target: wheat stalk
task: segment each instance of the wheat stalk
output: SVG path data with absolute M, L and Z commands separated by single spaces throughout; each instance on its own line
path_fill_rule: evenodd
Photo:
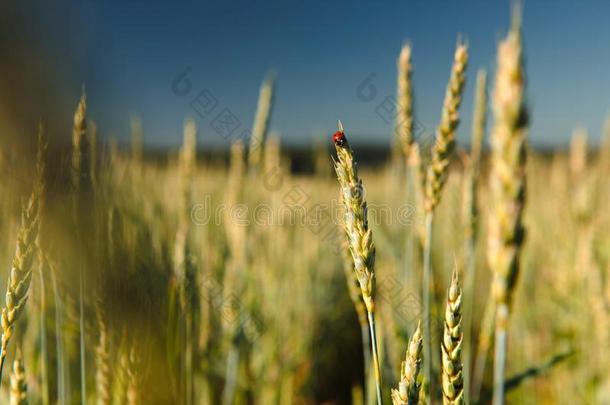
M 36 171 L 36 179 L 35 188 L 39 198 L 38 208 L 39 230 L 36 241 L 40 286 L 39 296 L 40 300 L 40 340 L 41 388 L 41 402 L 45 405 L 50 403 L 49 395 L 48 370 L 47 345 L 47 330 L 46 328 L 47 318 L 46 314 L 47 308 L 45 278 L 45 260 L 41 240 L 43 214 L 44 205 L 46 166 L 46 158 L 47 144 L 42 123 L 39 122 L 37 140 Z
M 358 176 L 352 150 L 347 141 L 341 124 L 339 121 L 339 130 L 333 137 L 338 160 L 334 160 L 334 166 L 341 189 L 342 202 L 345 211 L 343 224 L 354 266 L 354 271 L 358 280 L 368 317 L 373 357 L 373 362 L 376 382 L 377 400 L 378 404 L 382 404 L 381 393 L 381 376 L 377 346 L 377 339 L 374 320 L 375 306 L 375 271 L 374 267 L 375 261 L 375 247 L 373 242 L 372 233 L 368 226 L 367 209 L 362 182 Z
M 525 100 L 525 75 L 523 67 L 523 54 L 521 40 L 520 9 L 516 6 L 513 16 L 512 27 L 505 40 L 500 43 L 498 50 L 496 81 L 493 99 L 493 108 L 495 120 L 491 138 L 491 172 L 490 176 L 491 208 L 488 237 L 488 261 L 493 274 L 492 293 L 496 303 L 495 336 L 494 389 L 493 404 L 499 405 L 504 403 L 504 378 L 506 354 L 508 320 L 512 295 L 519 271 L 519 256 L 525 233 L 522 221 L 522 212 L 525 199 L 525 172 L 526 138 L 528 115 Z
M 455 143 L 455 132 L 459 123 L 458 111 L 461 101 L 465 80 L 465 72 L 468 60 L 468 51 L 466 45 L 458 42 L 454 56 L 454 61 L 444 100 L 440 123 L 437 132 L 436 140 L 432 150 L 432 155 L 426 173 L 424 196 L 425 221 L 424 232 L 424 249 L 422 287 L 422 295 L 424 315 L 424 359 L 424 376 L 429 385 L 429 397 L 433 399 L 434 384 L 432 373 L 433 353 L 432 348 L 430 318 L 431 320 L 430 291 L 432 284 L 431 250 L 434 210 L 440 200 L 442 189 L 446 179 L 449 164 Z
M 442 382 L 443 400 L 444 404 L 464 404 L 464 390 L 462 372 L 462 364 L 461 357 L 463 336 L 461 326 L 462 316 L 461 312 L 462 298 L 462 292 L 458 284 L 457 267 L 453 271 L 451 283 L 448 292 L 448 297 L 446 306 L 443 339 L 441 344 L 442 362 Z
M 83 219 L 85 216 L 83 210 L 82 198 L 89 191 L 90 183 L 90 161 L 88 155 L 90 151 L 86 134 L 87 129 L 86 110 L 86 97 L 83 85 L 81 96 L 74 115 L 72 137 L 72 168 L 73 206 L 74 221 L 77 229 L 77 233 L 83 232 Z M 80 245 L 79 254 L 79 334 L 80 358 L 81 396 L 81 400 L 84 404 L 87 398 L 86 389 L 86 359 L 84 321 L 84 297 L 85 279 L 83 258 L 82 251 L 82 239 L 77 237 Z
M 413 198 L 415 216 L 423 215 L 424 211 L 425 170 L 423 164 L 420 147 L 418 143 L 413 143 L 410 149 L 410 155 L 408 160 L 409 174 L 411 176 L 410 187 L 412 184 L 413 194 L 412 192 Z M 414 221 L 415 232 L 421 243 L 424 239 L 424 230 L 422 225 L 422 221 Z
M 476 357 L 470 385 L 470 400 L 474 403 L 478 402 L 485 372 L 488 351 L 491 345 L 494 332 L 495 312 L 495 301 L 493 296 L 489 296 L 484 309 L 483 316 L 480 322 L 477 351 L 476 349 Z
M 175 236 L 173 261 L 174 267 L 174 274 L 180 284 L 185 285 L 187 276 L 189 256 L 188 244 L 190 236 L 191 226 L 192 187 L 193 176 L 196 163 L 196 125 L 194 121 L 190 119 L 185 122 L 184 126 L 183 143 L 180 150 L 179 161 L 180 196 L 179 200 L 178 223 L 178 229 Z M 186 292 L 182 290 L 180 299 L 184 302 L 180 304 L 185 305 L 186 296 L 184 295 Z
M 417 327 L 410 339 L 405 359 L 401 365 L 401 374 L 398 389 L 392 389 L 392 397 L 393 405 L 413 405 L 418 404 L 421 385 L 418 381 L 421 365 L 422 340 L 421 329 L 421 323 L 419 322 Z
M 89 136 L 89 149 L 90 171 L 91 185 L 96 185 L 98 181 L 98 169 L 99 171 L 98 164 L 98 131 L 97 126 L 95 122 L 91 121 L 88 126 Z
M 12 372 L 10 378 L 10 405 L 27 405 L 27 386 L 25 370 L 23 362 L 21 350 L 17 350 L 17 353 L 13 362 Z
M 248 167 L 253 170 L 258 170 L 262 160 L 263 152 L 269 125 L 274 96 L 274 80 L 273 76 L 269 76 L 262 84 L 260 90 L 257 108 L 251 135 L 248 153 Z
M 51 261 L 49 257 L 45 255 L 44 258 L 44 262 L 48 265 L 54 302 L 55 316 L 55 341 L 56 350 L 55 354 L 56 359 L 57 399 L 57 403 L 62 405 L 66 403 L 66 395 L 65 360 L 62 332 L 64 328 L 63 315 L 63 305 L 62 298 L 59 293 L 59 288 L 57 278 L 57 267 L 55 263 Z
M 190 250 L 191 228 L 192 186 L 194 173 L 196 168 L 196 152 L 197 128 L 194 120 L 188 119 L 184 124 L 183 144 L 180 151 L 179 166 L 181 193 L 178 229 L 174 245 L 174 261 L 175 271 L 179 284 L 180 307 L 184 314 L 181 325 L 184 330 L 184 343 L 185 348 L 183 354 L 184 368 L 182 369 L 183 377 L 185 401 L 187 405 L 191 403 L 193 395 L 193 365 L 196 352 L 194 342 L 198 340 L 197 332 L 198 320 L 198 294 Z
M 241 295 L 244 291 L 244 281 L 239 275 L 245 266 L 246 256 L 246 227 L 236 222 L 229 212 L 226 211 L 223 222 L 227 239 L 227 243 L 230 255 L 228 259 L 223 282 L 223 293 L 227 296 L 234 294 Z M 233 403 L 236 394 L 238 377 L 238 369 L 240 358 L 239 344 L 237 337 L 241 331 L 239 322 L 229 322 L 227 318 L 223 318 L 222 326 L 228 339 L 230 346 L 228 352 L 222 403 L 228 404 Z M 243 193 L 244 181 L 244 147 L 241 141 L 237 141 L 231 144 L 230 157 L 230 164 L 225 195 L 225 200 L 228 206 L 232 208 L 241 202 Z
M 486 124 L 487 98 L 486 90 L 487 84 L 487 75 L 485 69 L 480 69 L 477 74 L 475 105 L 473 116 L 473 120 L 470 157 L 466 173 L 464 206 L 466 227 L 465 249 L 468 263 L 465 285 L 464 322 L 465 347 L 464 364 L 464 394 L 465 402 L 469 403 L 470 387 L 470 360 L 472 356 L 472 342 L 471 338 L 474 297 L 474 287 L 476 279 L 476 245 L 478 210 L 477 190 L 482 147 Z

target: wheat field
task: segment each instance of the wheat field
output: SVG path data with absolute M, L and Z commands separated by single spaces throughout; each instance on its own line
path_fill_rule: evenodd
M 270 76 L 262 84 L 251 138 L 232 141 L 228 153 L 203 153 L 196 121 L 186 119 L 181 149 L 149 154 L 140 122 L 133 121 L 130 145 L 120 145 L 97 133 L 85 90 L 74 102 L 71 145 L 53 144 L 41 122 L 26 151 L 0 150 L 0 261 L 5 272 L 0 286 L 6 294 L 2 307 L 1 402 L 13 404 L 429 404 L 610 404 L 610 196 L 610 120 L 603 134 L 588 134 L 585 128 L 576 128 L 568 150 L 540 151 L 528 145 L 529 120 L 537 114 L 527 100 L 527 68 L 523 52 L 519 10 L 498 45 L 497 62 L 490 72 L 468 65 L 468 43 L 458 40 L 453 61 L 447 64 L 447 89 L 433 143 L 416 136 L 411 44 L 397 51 L 397 109 L 395 138 L 384 163 L 365 165 L 367 149 L 350 140 L 349 121 L 306 153 L 309 170 L 295 170 L 292 153 L 269 130 L 274 102 L 274 78 Z M 465 145 L 455 141 L 465 81 L 477 86 L 471 140 Z

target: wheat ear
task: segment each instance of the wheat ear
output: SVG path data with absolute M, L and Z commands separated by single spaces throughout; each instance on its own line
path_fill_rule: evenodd
M 355 276 L 353 263 L 349 247 L 347 246 L 342 250 L 343 254 L 343 267 L 345 275 L 349 294 L 354 306 L 360 323 L 365 325 L 367 327 L 366 309 L 362 298 L 357 277 Z
M 461 101 L 465 80 L 465 72 L 468 60 L 468 51 L 466 45 L 458 43 L 454 56 L 454 62 L 446 92 L 439 126 L 437 130 L 436 142 L 433 146 L 431 160 L 427 168 L 424 195 L 425 222 L 424 229 L 424 244 L 422 291 L 422 296 L 424 315 L 424 375 L 429 387 L 429 397 L 433 399 L 434 384 L 432 372 L 433 354 L 432 348 L 430 318 L 431 320 L 430 291 L 432 285 L 431 250 L 434 210 L 440 200 L 441 193 L 447 174 L 449 164 L 455 143 L 455 132 L 459 123 L 458 111 Z
M 375 308 L 374 290 L 375 278 L 374 268 L 375 258 L 375 248 L 372 237 L 372 232 L 368 226 L 367 209 L 362 182 L 358 175 L 352 151 L 341 129 L 340 131 L 344 140 L 341 145 L 335 142 L 337 158 L 334 162 L 336 174 L 341 187 L 341 195 L 344 208 L 344 228 L 347 238 L 351 255 L 354 262 L 354 268 L 365 304 L 367 312 L 374 312 Z
M 411 44 L 405 43 L 402 48 L 397 63 L 398 70 L 397 93 L 397 112 L 396 133 L 397 141 L 407 162 L 413 142 L 413 131 L 414 127 L 413 108 L 412 74 L 411 53 Z
M 89 180 L 90 171 L 88 157 L 89 149 L 88 140 L 86 135 L 87 131 L 87 123 L 86 114 L 87 108 L 86 99 L 86 95 L 83 88 L 77 107 L 74 114 L 72 134 L 72 186 L 75 192 L 86 191 L 87 183 Z M 78 203 L 75 201 L 75 215 L 77 215 Z
M 12 372 L 10 378 L 10 405 L 27 405 L 27 387 L 26 376 L 22 356 L 21 350 L 17 350 L 16 356 L 13 362 Z
M 28 298 L 28 293 L 32 275 L 32 267 L 35 256 L 36 248 L 35 244 L 38 233 L 38 209 L 39 197 L 38 193 L 34 191 L 22 213 L 21 226 L 18 233 L 16 251 L 8 279 L 5 305 L 2 311 L 2 318 L 1 323 L 2 329 L 2 333 L 0 353 L 0 378 L 1 380 L 3 366 L 6 358 L 8 344 L 10 339 L 13 334 L 15 324 L 23 311 Z
M 240 141 L 236 141 L 231 144 L 230 153 L 230 164 L 225 195 L 226 206 L 233 207 L 240 203 L 243 195 L 245 166 L 244 163 L 244 144 Z M 244 227 L 235 222 L 228 211 L 223 219 L 224 226 L 227 237 L 227 241 L 231 256 L 232 266 L 242 266 L 245 258 L 246 235 Z M 225 274 L 225 281 L 224 285 L 231 281 L 231 277 L 235 278 L 235 271 L 227 271 Z M 229 290 L 236 287 L 230 286 Z
M 97 346 L 95 350 L 96 360 L 96 373 L 95 377 L 96 387 L 96 403 L 99 405 L 109 405 L 111 402 L 111 383 L 112 381 L 110 359 L 110 345 L 109 332 L 106 321 L 105 315 L 99 303 L 96 307 L 96 314 L 99 334 Z
M 378 404 L 382 404 L 381 393 L 381 376 L 377 346 L 377 340 L 374 317 L 375 311 L 375 272 L 374 268 L 375 262 L 375 247 L 373 242 L 372 233 L 368 226 L 367 209 L 362 182 L 358 176 L 352 150 L 347 141 L 341 124 L 339 121 L 339 130 L 333 137 L 338 160 L 334 160 L 335 171 L 341 188 L 341 196 L 344 209 L 344 219 L 343 224 L 354 266 L 354 271 L 358 280 L 368 317 L 371 340 Z
M 274 96 L 274 79 L 271 75 L 262 83 L 260 90 L 257 108 L 250 140 L 248 152 L 248 165 L 250 169 L 258 170 L 262 160 L 263 152 L 269 125 Z
M 446 306 L 443 339 L 441 344 L 442 362 L 442 382 L 443 400 L 444 404 L 464 404 L 464 397 L 461 354 L 463 337 L 461 325 L 462 317 L 461 311 L 462 299 L 462 292 L 458 283 L 457 268 L 454 268 Z
M 130 345 L 127 372 L 127 385 L 126 389 L 127 405 L 137 405 L 141 403 L 141 377 L 139 368 L 140 364 L 140 360 L 139 355 L 135 348 L 135 344 L 133 341 Z
M 490 176 L 491 212 L 488 235 L 488 261 L 493 274 L 492 293 L 496 303 L 495 338 L 494 387 L 493 404 L 499 405 L 504 403 L 504 378 L 506 355 L 508 320 L 512 295 L 519 271 L 519 255 L 524 237 L 524 228 L 522 222 L 522 212 L 525 199 L 525 176 L 526 134 L 528 119 L 525 97 L 525 78 L 521 38 L 520 9 L 515 7 L 512 27 L 506 39 L 499 44 L 495 89 L 493 97 L 494 125 L 491 136 L 491 172 Z
M 127 340 L 124 332 L 121 340 L 120 345 L 115 355 L 114 363 L 114 367 L 112 389 L 112 399 L 111 403 L 120 404 L 125 404 L 128 402 L 127 397 L 128 384 L 129 378 L 128 374 L 129 362 L 129 349 L 127 346 Z M 176 395 L 183 395 L 179 393 Z
M 487 120 L 487 105 L 488 101 L 487 94 L 487 73 L 485 69 L 480 69 L 477 73 L 475 104 L 473 115 L 472 133 L 471 142 L 471 151 L 470 155 L 472 163 L 478 172 L 479 165 L 481 158 Z
M 452 153 L 454 149 L 456 132 L 459 122 L 459 117 L 458 110 L 461 103 L 464 86 L 466 78 L 465 75 L 468 59 L 468 50 L 466 45 L 458 43 L 454 57 L 454 61 L 449 82 L 447 87 L 442 111 L 441 120 L 437 131 L 436 140 L 432 150 L 431 160 L 428 166 L 426 176 L 425 201 L 425 207 L 427 212 L 432 212 L 440 200 L 442 188 L 445 182 Z
M 393 405 L 415 405 L 419 403 L 420 384 L 418 381 L 421 365 L 422 344 L 421 323 L 419 323 L 414 333 L 411 337 L 406 354 L 405 361 L 402 362 L 400 370 L 401 374 L 398 389 L 392 389 L 392 397 Z
M 397 100 L 395 146 L 397 150 L 396 157 L 400 152 L 404 158 L 406 178 L 407 202 L 410 205 L 415 205 L 418 196 L 414 195 L 419 184 L 413 184 L 418 173 L 413 173 L 413 169 L 411 165 L 412 155 L 416 152 L 413 148 L 418 146 L 414 141 L 413 87 L 412 82 L 412 72 L 413 70 L 411 61 L 412 49 L 410 43 L 406 42 L 402 47 L 397 62 L 398 77 L 397 80 Z M 415 240 L 412 226 L 406 229 L 406 237 L 405 260 L 406 274 L 408 274 L 409 269 L 413 267 L 414 251 L 414 244 Z

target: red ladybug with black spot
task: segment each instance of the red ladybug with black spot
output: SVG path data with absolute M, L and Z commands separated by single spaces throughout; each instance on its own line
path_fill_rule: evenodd
M 341 147 L 345 146 L 347 144 L 347 140 L 343 131 L 338 131 L 333 135 L 332 139 L 335 145 Z
M 338 121 L 338 131 L 334 133 L 332 139 L 334 143 L 337 147 L 343 147 L 347 146 L 347 139 L 346 139 L 341 121 Z

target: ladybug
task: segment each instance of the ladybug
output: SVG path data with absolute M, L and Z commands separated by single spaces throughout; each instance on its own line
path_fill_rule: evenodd
M 338 131 L 333 135 L 332 139 L 336 146 L 343 147 L 347 142 L 347 140 L 345 136 L 343 131 Z

